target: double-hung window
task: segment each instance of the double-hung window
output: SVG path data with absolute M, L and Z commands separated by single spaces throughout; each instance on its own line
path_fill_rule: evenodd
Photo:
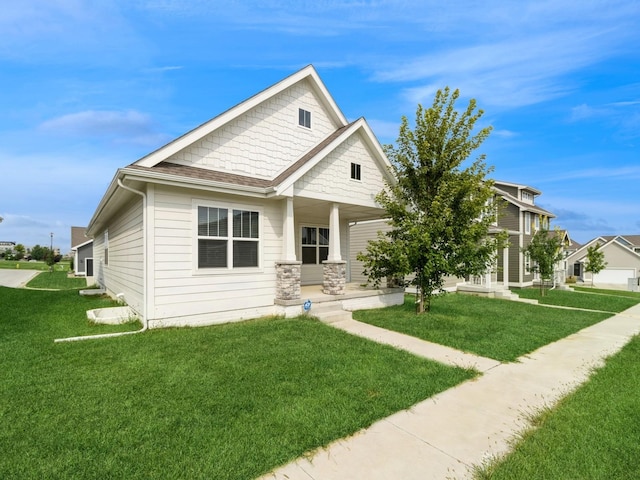
M 198 259 L 198 268 L 227 268 L 259 267 L 259 247 L 260 237 L 259 212 L 250 210 L 203 206 L 197 206 L 198 224 L 197 239 Z
M 529 212 L 525 212 L 524 215 L 524 228 L 525 234 L 530 234 L 531 232 L 531 213 Z
M 302 253 L 302 264 L 320 264 L 328 258 L 329 242 L 329 229 L 320 227 L 306 227 L 302 227 L 301 235 Z

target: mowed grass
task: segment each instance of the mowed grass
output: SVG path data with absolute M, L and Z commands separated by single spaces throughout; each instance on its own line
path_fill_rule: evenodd
M 596 293 L 595 295 L 593 291 L 584 291 L 550 290 L 546 289 L 542 297 L 539 288 L 523 288 L 511 290 L 523 298 L 534 299 L 543 304 L 564 306 L 609 312 L 620 312 L 640 303 L 640 294 L 634 296 L 616 295 L 615 291 L 609 290 L 607 295 Z
M 0 288 L 0 369 L 4 378 L 0 385 L 0 478 L 71 478 L 86 479 L 127 478 L 252 479 L 307 452 L 355 432 L 381 418 L 475 376 L 475 372 L 445 366 L 341 332 L 311 319 L 268 319 L 211 327 L 155 330 L 116 338 L 54 344 L 53 338 L 138 328 L 134 325 L 95 327 L 85 321 L 86 309 L 112 305 L 109 300 L 82 297 L 73 291 L 54 292 Z
M 28 261 L 6 260 L 0 259 L 0 269 L 15 269 L 36 270 L 49 271 L 49 266 L 43 261 Z M 54 270 L 59 271 L 69 271 L 69 261 L 64 261 L 54 264 Z
M 635 337 L 622 351 L 609 359 L 604 367 L 596 372 L 589 382 L 564 399 L 555 407 L 538 416 L 535 422 L 536 429 L 528 432 L 503 461 L 486 465 L 476 473 L 475 478 L 482 480 L 552 479 L 557 480 L 588 479 L 592 480 L 637 479 L 640 471 L 640 381 L 640 337 Z
M 81 289 L 87 287 L 86 279 L 81 277 L 75 278 L 69 278 L 66 271 L 58 271 L 48 272 L 49 271 L 40 273 L 25 285 L 30 288 L 51 289 L 61 290 L 72 289 Z
M 431 312 L 421 315 L 415 315 L 414 296 L 406 296 L 404 305 L 379 309 L 354 312 L 353 317 L 357 320 L 486 357 L 502 361 L 512 361 L 543 346 L 609 317 L 608 313 L 561 310 L 504 300 L 492 299 L 460 294 L 446 294 L 435 298 L 432 302 Z
M 622 290 L 602 289 L 587 287 L 572 286 L 573 289 L 578 292 L 582 292 L 598 294 L 607 295 L 627 297 L 640 299 L 640 292 L 635 292 Z

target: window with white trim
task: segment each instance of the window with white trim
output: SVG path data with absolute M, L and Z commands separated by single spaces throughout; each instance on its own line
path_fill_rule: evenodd
M 361 165 L 356 163 L 351 163 L 351 171 L 350 178 L 356 180 L 361 180 Z
M 522 191 L 521 194 L 521 199 L 530 203 L 534 202 L 533 201 L 533 194 L 527 191 Z
M 524 269 L 526 274 L 530 274 L 531 272 L 531 258 L 529 252 L 525 252 L 524 255 Z
M 531 213 L 529 212 L 525 212 L 524 215 L 524 228 L 525 234 L 530 234 L 531 232 Z
M 197 209 L 198 221 L 197 238 L 198 260 L 198 268 L 232 268 L 259 267 L 260 233 L 260 212 L 250 210 L 203 206 L 199 205 Z
M 329 242 L 329 229 L 321 227 L 313 227 L 303 226 L 301 232 L 302 264 L 320 264 L 328 258 Z
M 299 107 L 299 125 L 304 127 L 307 128 L 311 128 L 311 112 L 303 109 Z
M 534 231 L 537 232 L 540 228 L 540 216 L 538 215 L 534 215 Z

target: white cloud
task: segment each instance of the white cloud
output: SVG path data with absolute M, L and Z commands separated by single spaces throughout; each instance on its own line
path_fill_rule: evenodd
M 43 122 L 39 127 L 41 131 L 73 136 L 85 136 L 95 138 L 106 138 L 111 139 L 116 143 L 127 143 L 156 146 L 163 144 L 170 140 L 169 136 L 156 131 L 155 123 L 149 115 L 133 110 L 122 111 L 100 110 L 89 110 L 68 114 Z

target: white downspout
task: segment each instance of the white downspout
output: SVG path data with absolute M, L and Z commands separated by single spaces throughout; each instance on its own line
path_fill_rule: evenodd
M 138 195 L 142 196 L 143 202 L 143 279 L 143 319 L 142 317 L 143 327 L 137 331 L 121 332 L 105 334 L 71 337 L 55 339 L 55 343 L 76 341 L 94 339 L 109 338 L 141 333 L 146 331 L 148 328 L 147 303 L 147 233 L 146 231 L 147 197 L 145 193 L 124 185 L 119 177 L 116 183 L 123 189 Z

